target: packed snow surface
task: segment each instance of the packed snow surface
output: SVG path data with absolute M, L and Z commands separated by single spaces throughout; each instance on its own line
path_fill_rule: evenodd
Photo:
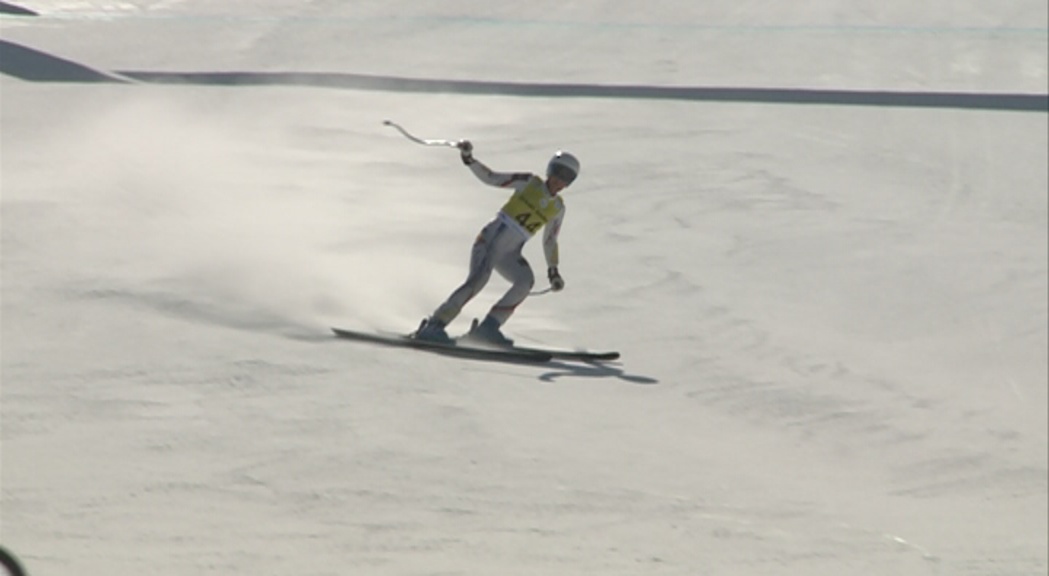
M 1047 574 L 1047 132 L 1047 4 L 1036 0 L 830 1 L 481 2 L 228 0 L 24 1 L 12 3 L 38 15 L 3 14 L 0 71 L 2 106 L 2 486 L 0 538 L 34 576 L 335 575 L 777 575 L 1010 576 Z M 567 209 L 560 247 L 566 290 L 526 300 L 504 329 L 522 344 L 621 351 L 616 364 L 478 362 L 336 340 L 328 327 L 410 331 L 465 278 L 470 244 L 507 195 L 475 180 L 452 149 L 416 145 L 381 123 L 387 118 L 426 138 L 471 139 L 476 157 L 497 171 L 541 171 L 555 149 L 569 150 L 582 160 L 581 178 L 564 193 Z M 496 276 L 451 328 L 458 333 L 486 311 L 508 285 Z M 541 246 L 534 240 L 525 250 L 543 289 L 546 276 Z

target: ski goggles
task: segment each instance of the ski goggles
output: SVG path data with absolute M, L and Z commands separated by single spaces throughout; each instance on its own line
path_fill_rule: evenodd
M 566 185 L 570 184 L 576 179 L 577 173 L 567 166 L 556 164 L 552 166 L 551 165 L 548 176 L 551 177 L 556 177 Z

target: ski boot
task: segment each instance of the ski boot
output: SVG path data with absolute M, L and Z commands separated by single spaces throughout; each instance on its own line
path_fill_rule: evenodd
M 488 316 L 480 323 L 474 318 L 470 331 L 467 336 L 467 338 L 476 342 L 507 348 L 513 347 L 513 340 L 509 339 L 500 331 L 500 327 L 497 321 L 490 316 Z
M 444 323 L 438 320 L 430 318 L 422 319 L 418 330 L 411 336 L 415 339 L 447 345 L 455 345 L 454 340 L 447 334 Z

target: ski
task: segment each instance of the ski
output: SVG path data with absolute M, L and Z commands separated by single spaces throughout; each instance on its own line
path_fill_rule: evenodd
M 540 347 L 514 346 L 510 347 L 494 348 L 514 351 L 549 355 L 552 360 L 557 360 L 587 362 L 606 362 L 618 360 L 621 354 L 616 351 L 602 351 L 572 350 Z M 475 343 L 479 346 L 485 346 L 483 341 L 479 342 L 471 339 L 471 335 L 468 333 L 456 339 L 457 343 Z
M 415 339 L 402 334 L 363 332 L 332 327 L 332 331 L 339 338 L 390 346 L 425 350 L 452 356 L 470 359 L 512 362 L 547 362 L 555 357 L 551 353 L 536 349 L 528 349 L 481 347 L 465 343 L 447 344 Z
M 558 360 L 588 362 L 608 362 L 620 359 L 620 353 L 616 351 L 588 351 L 582 350 L 578 351 L 568 350 L 514 346 L 512 349 L 516 351 L 523 351 L 549 354 L 553 360 Z
M 467 337 L 457 338 L 454 345 L 415 339 L 406 335 L 384 332 L 363 332 L 332 327 L 332 331 L 339 338 L 392 346 L 412 348 L 431 351 L 459 357 L 483 360 L 530 362 L 547 362 L 553 360 L 588 362 L 608 362 L 620 359 L 620 353 L 616 351 L 601 351 L 571 350 L 535 347 L 503 347 L 487 346 L 480 342 L 473 341 Z
M 614 361 L 620 357 L 620 353 L 616 351 L 605 351 L 601 352 L 582 350 L 571 350 L 539 347 L 511 346 L 503 348 L 518 351 L 551 355 L 551 360 L 575 361 L 589 363 L 596 363 Z M 470 343 L 474 332 L 478 327 L 479 321 L 474 318 L 470 331 L 456 339 L 456 341 Z M 486 346 L 482 339 L 479 345 Z

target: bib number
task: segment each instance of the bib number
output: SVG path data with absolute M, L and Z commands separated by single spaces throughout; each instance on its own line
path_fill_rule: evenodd
M 533 234 L 542 226 L 542 222 L 538 219 L 531 219 L 531 213 L 527 212 L 522 212 L 515 217 L 515 219 L 524 229 Z

